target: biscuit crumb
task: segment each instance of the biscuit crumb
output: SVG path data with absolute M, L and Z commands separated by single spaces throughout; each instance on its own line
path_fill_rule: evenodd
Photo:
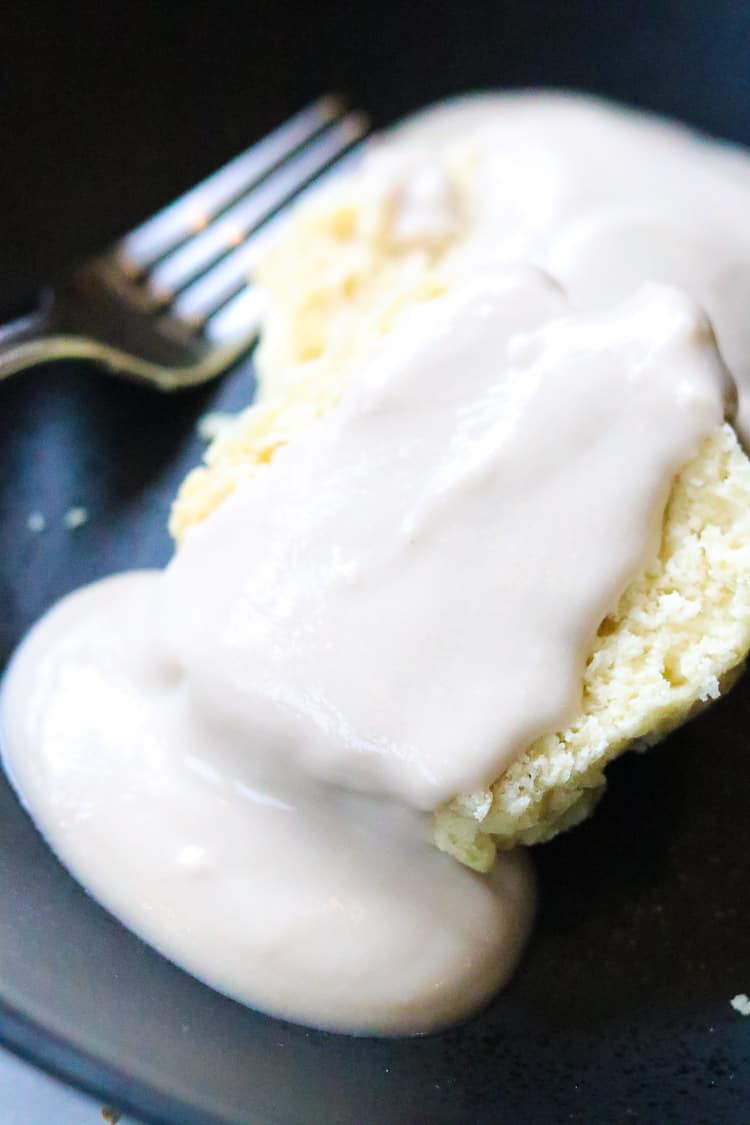
M 200 417 L 197 424 L 197 431 L 200 438 L 206 442 L 211 442 L 221 434 L 233 420 L 235 416 L 231 413 L 225 412 L 214 411 L 208 412 Z
M 63 523 L 66 528 L 70 530 L 75 530 L 88 522 L 89 516 L 87 509 L 80 506 L 74 506 L 67 510 L 63 518 Z
M 730 1000 L 730 1006 L 742 1016 L 750 1016 L 750 996 L 741 993 L 736 995 Z

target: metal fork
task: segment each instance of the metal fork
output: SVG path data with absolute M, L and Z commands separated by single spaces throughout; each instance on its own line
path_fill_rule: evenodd
M 35 313 L 0 328 L 0 378 L 50 360 L 77 358 L 97 361 L 112 372 L 154 384 L 162 390 L 173 390 L 204 382 L 218 375 L 252 345 L 259 330 L 261 298 L 251 279 L 261 253 L 286 219 L 289 206 L 359 159 L 370 123 L 362 113 L 348 112 L 341 98 L 331 95 L 321 98 L 102 253 L 80 265 L 44 294 Z

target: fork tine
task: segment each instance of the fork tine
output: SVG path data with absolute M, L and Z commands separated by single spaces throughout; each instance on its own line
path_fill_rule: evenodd
M 263 296 L 260 290 L 246 286 L 206 322 L 205 335 L 212 343 L 221 344 L 240 342 L 249 346 L 257 335 L 260 327 L 263 309 Z
M 224 207 L 243 194 L 255 183 L 344 112 L 345 105 L 337 95 L 327 95 L 312 103 L 274 131 L 124 237 L 114 250 L 119 264 L 130 275 L 141 273 L 171 249 L 208 224 Z
M 172 304 L 171 311 L 177 317 L 198 325 L 220 307 L 242 283 L 248 280 L 275 231 L 275 224 L 270 224 L 244 243 L 186 289 L 181 292 Z
M 360 114 L 351 114 L 328 128 L 249 194 L 231 207 L 218 219 L 158 263 L 150 275 L 149 285 L 156 298 L 166 301 L 233 247 L 243 242 L 247 234 L 269 217 L 284 203 L 297 193 L 309 180 L 343 153 L 366 132 L 369 122 Z
M 261 227 L 238 248 L 220 260 L 217 264 L 182 291 L 172 305 L 172 313 L 180 318 L 199 324 L 213 315 L 238 287 L 249 280 L 265 250 L 289 219 L 289 211 L 291 203 L 297 204 L 322 189 L 326 184 L 350 171 L 358 164 L 368 141 L 364 140 L 354 146 L 328 170 L 321 175 L 284 205 L 280 213 Z

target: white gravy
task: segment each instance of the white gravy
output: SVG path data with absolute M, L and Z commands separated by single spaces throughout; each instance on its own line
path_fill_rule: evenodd
M 678 124 L 581 96 L 540 92 L 471 95 L 428 108 L 387 133 L 364 162 L 362 187 L 377 194 L 383 188 L 393 194 L 392 241 L 434 248 L 436 232 L 455 241 L 444 262 L 449 273 L 472 274 L 480 265 L 521 262 L 536 265 L 558 279 L 574 303 L 584 309 L 604 308 L 649 280 L 673 284 L 689 293 L 707 311 L 740 392 L 739 427 L 746 443 L 750 443 L 750 314 L 750 152 L 703 137 Z M 429 185 L 430 207 L 424 205 L 425 185 Z
M 239 1000 L 293 1020 L 341 1030 L 382 1033 L 425 1031 L 470 1013 L 509 977 L 533 916 L 532 883 L 524 854 L 502 855 L 489 877 L 479 876 L 437 851 L 431 843 L 429 811 L 451 794 L 497 777 L 532 737 L 563 724 L 578 701 L 582 665 L 598 624 L 654 549 L 671 479 L 721 421 L 728 382 L 703 315 L 675 290 L 650 286 L 613 312 L 573 318 L 558 288 L 531 270 L 476 280 L 410 313 L 342 402 L 191 533 L 167 570 L 114 577 L 72 594 L 37 624 L 11 663 L 2 694 L 2 738 L 6 768 L 31 815 L 55 851 L 89 890 L 128 926 L 194 975 Z

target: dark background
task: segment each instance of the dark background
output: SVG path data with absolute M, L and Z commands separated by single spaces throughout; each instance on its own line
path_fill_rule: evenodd
M 750 141 L 750 6 L 742 0 L 630 0 L 564 0 L 560 2 L 486 0 L 292 4 L 269 0 L 232 7 L 218 3 L 15 4 L 7 0 L 0 14 L 0 312 L 64 263 L 122 232 L 221 163 L 317 93 L 334 88 L 345 90 L 382 122 L 435 97 L 477 86 L 548 84 L 581 86 L 679 115 L 713 131 Z

